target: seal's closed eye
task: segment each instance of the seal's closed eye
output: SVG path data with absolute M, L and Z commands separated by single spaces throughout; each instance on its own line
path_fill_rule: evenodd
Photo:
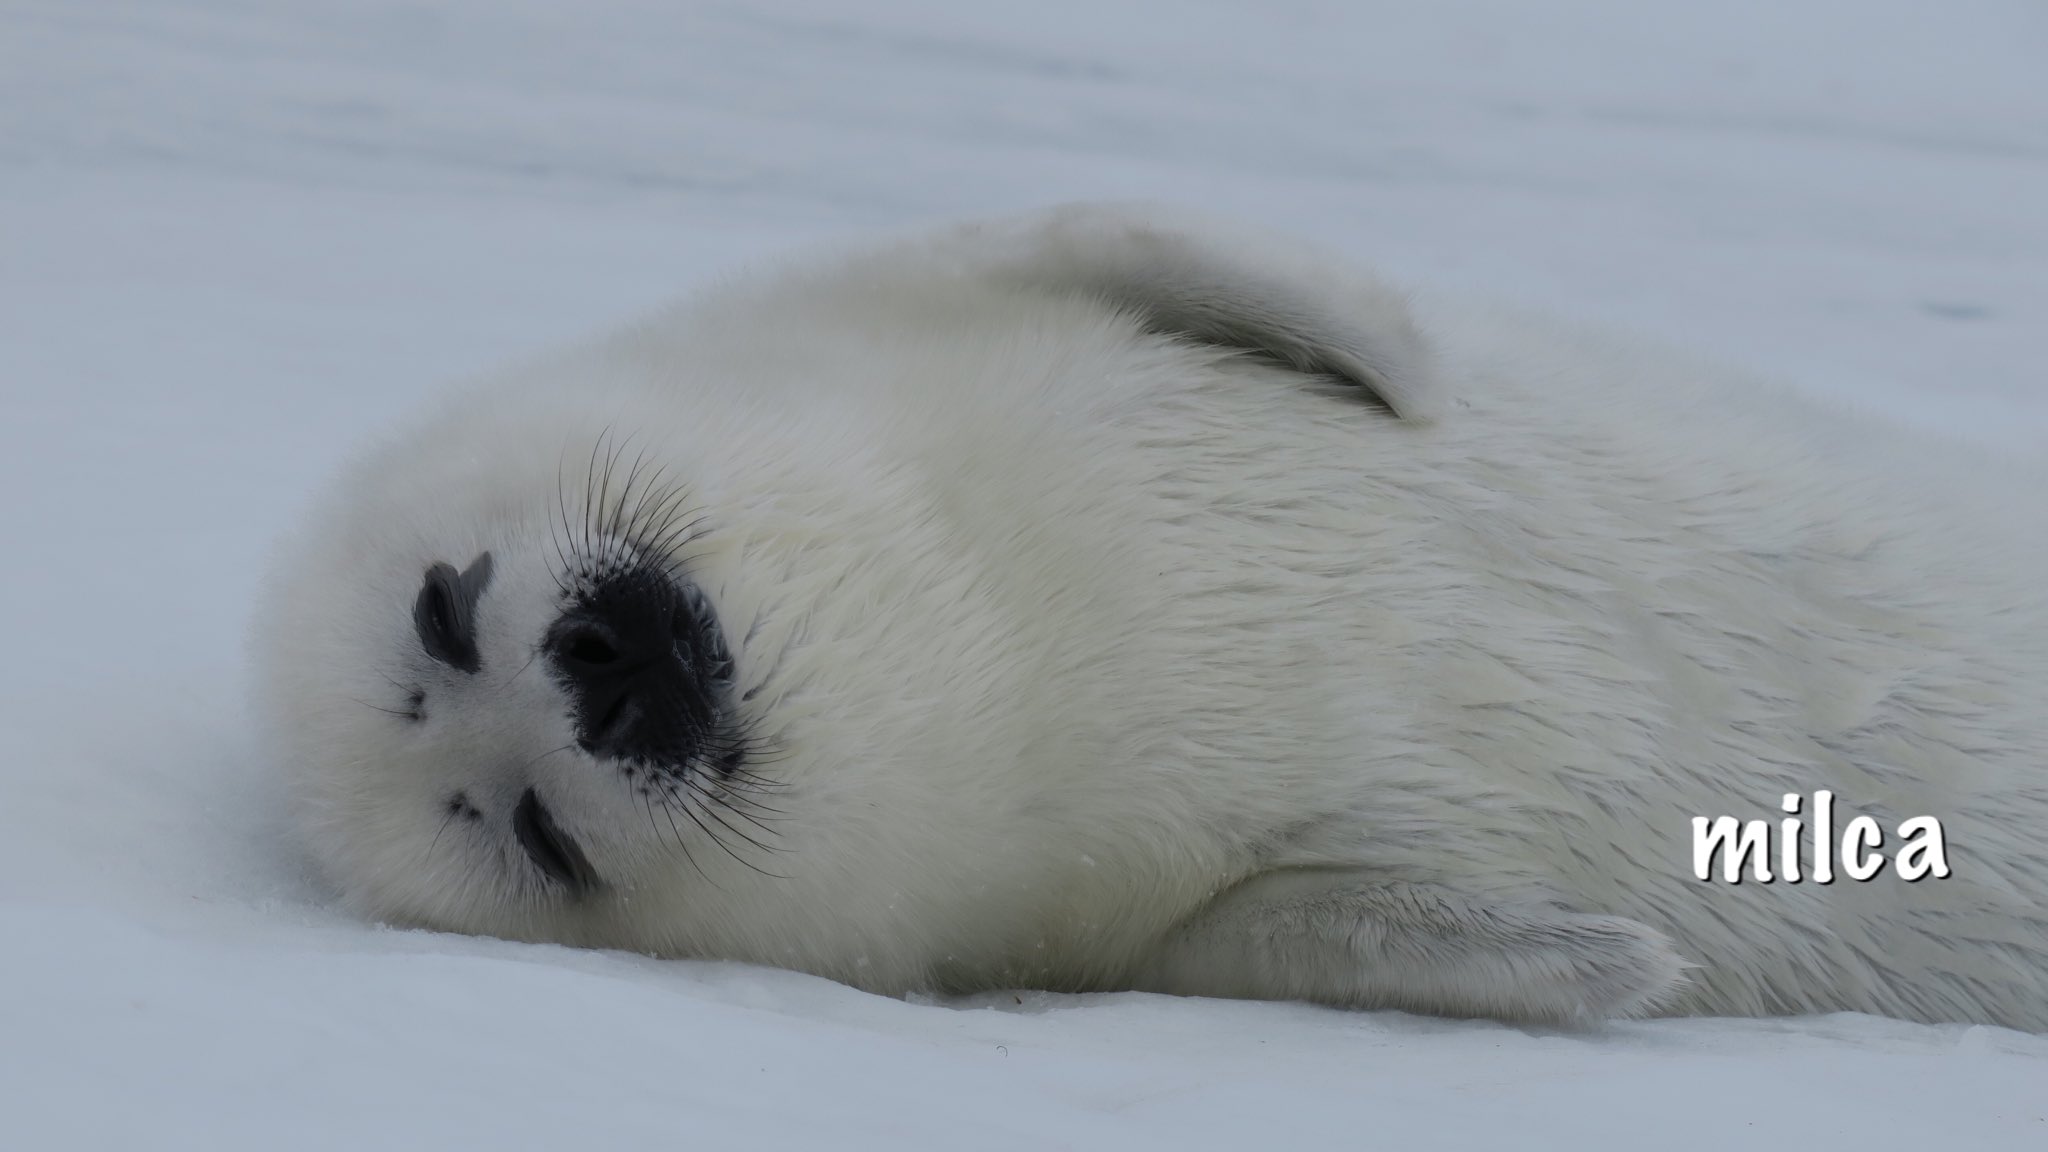
M 429 568 L 414 607 L 414 624 L 424 650 L 436 660 L 473 674 L 481 665 L 475 638 L 475 605 L 491 578 L 493 565 L 490 552 L 480 554 L 467 570 L 459 573 L 448 563 L 437 563 Z

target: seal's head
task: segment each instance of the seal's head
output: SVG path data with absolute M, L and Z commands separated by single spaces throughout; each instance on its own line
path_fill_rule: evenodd
M 691 527 L 675 520 L 681 510 L 679 492 L 661 492 L 656 507 L 635 491 L 637 469 L 623 477 L 625 513 L 599 503 L 595 527 L 560 550 L 553 618 L 540 630 L 525 666 L 546 676 L 565 714 L 571 741 L 532 757 L 533 761 L 575 751 L 613 766 L 636 796 L 698 818 L 689 801 L 701 800 L 763 833 L 751 792 L 765 782 L 747 767 L 751 749 L 734 700 L 733 661 L 718 616 L 700 587 L 663 543 Z M 459 714 L 488 707 L 471 699 L 483 670 L 477 612 L 495 572 L 495 556 L 485 550 L 460 571 L 445 560 L 427 566 L 410 617 L 417 646 L 431 664 L 420 666 L 398 714 L 410 725 L 425 725 L 428 681 L 446 708 Z M 525 860 L 509 873 L 573 900 L 605 885 L 577 838 L 558 823 L 538 787 L 528 784 L 511 804 L 508 827 Z M 485 813 L 460 786 L 445 798 L 444 822 L 481 822 Z M 606 460 L 601 480 L 594 459 L 587 482 L 599 495 L 610 487 L 616 456 Z M 722 825 L 741 839 L 762 846 L 746 831 Z M 500 801 L 506 799 L 503 779 L 493 781 Z
M 1150 939 L 1216 882 L 1205 869 L 1226 822 L 1172 765 L 1191 651 L 1217 647 L 1203 632 L 1175 651 L 1162 624 L 1176 567 L 1158 543 L 1174 521 L 1146 502 L 1186 487 L 1171 447 L 1123 425 L 1151 390 L 1231 386 L 1245 352 L 1358 385 L 1397 410 L 1423 403 L 1405 315 L 1375 288 L 1340 310 L 1180 235 L 1085 210 L 1016 232 L 970 227 L 948 239 L 746 284 L 470 390 L 346 474 L 290 544 L 259 621 L 257 680 L 277 759 L 299 779 L 307 847 L 350 902 L 374 918 L 475 933 L 777 963 L 880 989 L 931 986 L 948 964 L 985 972 L 1054 951 L 1063 917 L 1074 937 Z M 1217 724 L 1280 723 L 1263 713 Z
M 473 392 L 348 474 L 289 548 L 259 625 L 259 685 L 277 753 L 300 780 L 309 848 L 357 907 L 381 920 L 505 936 L 833 967 L 802 952 L 826 945 L 880 967 L 888 948 L 845 948 L 831 938 L 839 921 L 867 934 L 896 916 L 924 916 L 951 859 L 993 860 L 974 830 L 1029 802 L 993 774 L 1041 733 L 1024 719 L 1036 642 L 1024 602 L 1006 592 L 903 452 L 905 421 L 888 430 L 825 395 L 771 400 L 667 380 L 607 386 L 581 371 L 573 384 Z

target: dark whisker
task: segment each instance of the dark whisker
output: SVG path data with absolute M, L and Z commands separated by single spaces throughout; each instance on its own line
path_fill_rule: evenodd
M 731 811 L 736 815 L 759 827 L 764 834 L 772 834 L 772 830 L 765 826 L 788 817 L 789 812 L 762 803 L 750 797 L 727 790 L 721 782 L 713 784 L 707 794 L 708 798 Z
M 698 816 L 692 805 L 687 802 L 687 797 L 683 797 L 680 806 L 685 816 L 719 847 L 736 861 L 763 876 L 780 879 L 790 878 L 770 872 L 748 860 L 738 852 L 721 837 L 712 831 Z
M 534 664 L 543 653 L 544 649 L 542 645 L 536 645 L 529 657 L 513 674 L 500 684 L 497 691 L 501 694 L 512 686 L 524 672 Z
M 780 852 L 784 849 L 770 847 L 761 843 L 746 833 L 734 827 L 719 816 L 708 802 L 711 798 L 698 785 L 686 778 L 683 786 L 686 792 L 685 805 L 689 795 L 707 802 L 701 805 L 705 816 L 717 823 L 727 831 L 739 837 L 755 847 L 767 852 Z M 756 825 L 765 835 L 769 831 Z
M 697 864 L 684 836 L 675 821 L 664 786 L 661 810 L 671 829 L 676 845 L 683 853 L 692 870 L 702 879 L 716 887 L 716 882 Z M 651 812 L 653 803 L 653 791 L 646 794 Z M 653 781 L 654 786 L 661 786 L 659 781 Z
M 422 857 L 422 864 L 431 859 L 434 850 L 440 838 L 457 814 L 458 810 L 451 806 L 445 810 L 443 818 L 439 823 L 427 849 Z
M 518 771 L 522 771 L 553 755 L 572 750 L 576 745 L 572 742 L 538 754 L 519 766 Z
M 566 448 L 558 459 L 557 478 L 557 513 L 563 535 L 556 535 L 554 520 L 549 523 L 550 538 L 561 568 L 551 573 L 560 592 L 565 596 L 569 594 L 567 574 L 571 567 L 567 552 L 567 537 L 574 535 L 568 519 L 563 466 L 566 456 Z

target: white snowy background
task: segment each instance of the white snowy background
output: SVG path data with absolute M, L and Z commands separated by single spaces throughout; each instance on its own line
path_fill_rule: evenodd
M 245 617 L 271 540 L 326 473 L 442 383 L 621 318 L 744 261 L 825 239 L 1080 196 L 1164 196 L 1296 230 L 1413 283 L 1500 297 L 1706 349 L 1734 363 L 2010 451 L 2040 452 L 2048 409 L 2048 7 L 2034 0 L 1446 0 L 713 2 L 488 0 L 0 0 L 0 1148 L 1388 1148 L 2048 1148 L 2048 1039 L 1994 1029 L 1915 1026 L 1871 1018 L 1628 1023 L 1585 1034 L 1153 996 L 999 997 L 963 1006 L 894 1002 L 789 973 L 381 930 L 334 911 L 295 854 L 243 709 Z

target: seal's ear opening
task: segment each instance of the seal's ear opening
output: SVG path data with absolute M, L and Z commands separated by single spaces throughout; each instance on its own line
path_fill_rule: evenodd
M 1330 376 L 1359 385 L 1404 420 L 1430 420 L 1441 407 L 1427 344 L 1401 295 L 1361 274 L 1340 269 L 1282 240 L 1236 235 L 1218 225 L 1163 208 L 1136 204 L 1076 203 L 1018 221 L 967 226 L 961 239 L 986 249 L 995 276 L 1037 289 L 1090 292 L 1143 317 L 1149 329 L 1266 355 L 1303 372 Z

